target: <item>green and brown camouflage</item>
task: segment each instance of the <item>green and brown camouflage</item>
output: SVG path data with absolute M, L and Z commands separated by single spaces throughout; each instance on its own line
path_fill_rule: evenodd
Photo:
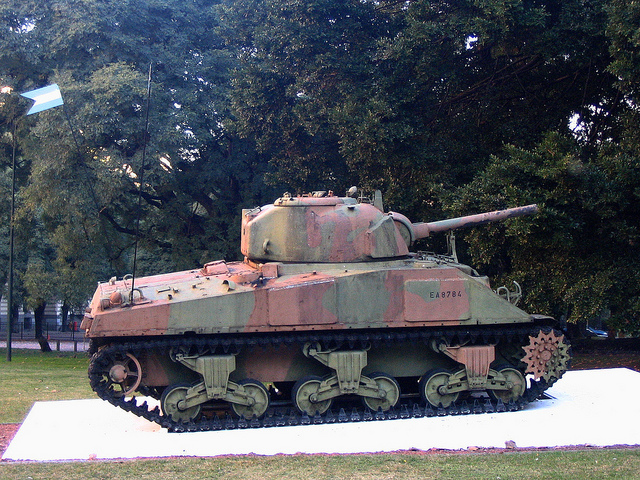
M 400 396 L 400 384 L 415 382 L 427 404 L 449 404 L 466 392 L 485 389 L 506 400 L 523 396 L 527 370 L 551 384 L 566 370 L 568 355 L 564 337 L 549 332 L 552 318 L 528 315 L 505 296 L 492 291 L 488 279 L 450 257 L 409 252 L 412 243 L 431 234 L 536 213 L 535 205 L 428 223 L 411 223 L 403 214 L 382 212 L 380 199 L 369 203 L 350 198 L 319 194 L 307 196 L 283 196 L 271 205 L 243 211 L 241 247 L 244 262 L 213 261 L 199 269 L 140 278 L 117 280 L 99 284 L 82 324 L 99 356 L 99 349 L 128 342 L 180 341 L 170 355 L 153 345 L 143 354 L 126 353 L 121 360 L 113 361 L 103 379 L 95 378 L 95 384 L 120 385 L 123 394 L 131 394 L 142 386 L 162 391 L 163 411 L 177 421 L 193 420 L 207 401 L 226 399 L 238 415 L 259 415 L 265 412 L 251 405 L 266 397 L 262 384 L 277 385 L 292 395 L 294 405 L 301 411 L 324 413 L 335 397 L 358 394 L 372 410 L 392 408 Z M 506 332 L 526 332 L 531 353 L 525 357 L 523 346 L 509 343 Z M 390 339 L 385 345 L 370 341 L 378 336 Z M 531 337 L 528 332 L 535 326 L 546 330 Z M 345 332 L 356 340 L 345 345 Z M 260 348 L 245 345 L 252 342 L 262 343 Z M 490 340 L 476 340 L 484 332 Z
M 409 248 L 415 240 L 428 237 L 432 233 L 454 230 L 536 213 L 538 209 L 537 205 L 532 205 L 427 223 L 411 223 L 404 215 L 394 212 L 384 213 L 380 205 L 358 202 L 352 197 L 321 196 L 294 197 L 287 194 L 268 206 L 243 211 L 241 250 L 248 259 L 259 262 L 315 262 L 338 263 L 366 262 L 375 260 L 406 257 L 409 253 Z

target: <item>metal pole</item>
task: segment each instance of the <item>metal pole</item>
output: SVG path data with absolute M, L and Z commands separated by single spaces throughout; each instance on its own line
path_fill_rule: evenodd
M 15 199 L 16 167 L 16 126 L 17 122 L 14 118 L 13 123 L 12 148 L 12 186 L 10 214 L 10 238 L 9 261 L 8 295 L 7 308 L 7 354 L 6 358 L 9 363 L 12 359 L 12 339 L 13 317 L 13 286 L 14 252 L 14 221 Z
M 146 153 L 149 135 L 149 122 L 150 100 L 151 91 L 152 69 L 152 64 L 149 65 L 147 92 L 144 141 L 143 143 L 142 158 L 139 178 L 138 207 L 136 222 L 134 251 L 132 281 L 130 297 L 130 302 L 133 306 L 134 300 L 135 283 L 137 260 L 138 243 L 140 226 L 140 220 L 142 205 L 142 192 L 144 176 L 145 163 Z

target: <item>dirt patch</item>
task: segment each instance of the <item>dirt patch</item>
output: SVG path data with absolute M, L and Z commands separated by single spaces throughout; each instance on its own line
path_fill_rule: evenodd
M 572 360 L 571 369 L 576 370 L 611 368 L 628 368 L 640 372 L 640 353 L 624 352 L 608 352 L 595 351 L 591 352 L 581 352 L 575 353 Z
M 615 368 L 628 368 L 640 372 L 640 339 L 632 338 L 634 339 L 624 339 L 608 340 L 592 339 L 572 340 L 572 344 L 573 356 L 571 364 L 571 369 L 579 370 L 590 369 Z
M 0 424 L 0 459 L 1 459 L 9 444 L 15 435 L 19 428 L 21 424 L 16 423 L 14 424 Z

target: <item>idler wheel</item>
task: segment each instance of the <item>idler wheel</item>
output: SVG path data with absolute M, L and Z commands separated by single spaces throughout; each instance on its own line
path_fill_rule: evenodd
M 191 386 L 187 384 L 176 384 L 166 388 L 163 393 L 160 401 L 163 414 L 176 422 L 189 422 L 197 418 L 201 411 L 201 406 L 197 405 L 184 409 L 180 403 L 180 402 L 186 399 L 187 393 Z
M 142 377 L 142 369 L 140 363 L 134 355 L 129 353 L 125 354 L 113 355 L 110 359 L 107 369 L 103 370 L 102 377 L 106 384 L 106 389 L 113 397 L 117 397 L 131 395 L 139 387 Z
M 322 383 L 322 378 L 315 376 L 307 376 L 299 380 L 294 386 L 292 392 L 292 399 L 295 406 L 301 413 L 305 413 L 310 416 L 321 415 L 328 411 L 333 402 L 333 399 L 318 401 L 314 398 L 318 391 Z
M 421 397 L 429 404 L 434 407 L 441 406 L 445 408 L 449 406 L 457 400 L 460 392 L 448 393 L 446 386 L 448 385 L 451 374 L 447 371 L 443 369 L 435 369 L 427 372 L 420 380 L 419 385 Z
M 373 373 L 367 376 L 374 381 L 375 381 L 382 395 L 380 398 L 362 397 L 364 404 L 374 412 L 380 409 L 384 412 L 389 410 L 396 405 L 400 397 L 400 388 L 398 382 L 391 376 L 384 373 Z
M 492 399 L 497 400 L 501 400 L 506 404 L 512 401 L 516 401 L 522 397 L 526 389 L 526 380 L 523 374 L 515 368 L 508 366 L 501 366 L 495 369 L 505 377 L 507 384 L 507 390 L 493 390 L 489 389 L 487 392 Z
M 231 406 L 236 415 L 247 420 L 251 420 L 254 416 L 258 418 L 262 417 L 269 407 L 269 393 L 265 386 L 259 381 L 248 379 L 238 382 L 238 385 L 241 385 L 244 389 L 247 395 L 254 400 L 253 405 L 244 405 L 233 403 L 231 403 Z

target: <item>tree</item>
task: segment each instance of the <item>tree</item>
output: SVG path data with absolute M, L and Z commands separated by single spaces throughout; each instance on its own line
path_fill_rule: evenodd
M 638 44 L 635 39 L 640 12 L 635 5 L 614 1 L 606 5 L 607 18 L 600 25 L 607 30 L 604 44 L 609 49 L 601 54 L 598 72 L 603 78 L 598 96 L 584 102 L 574 117 L 575 127 L 570 135 L 549 134 L 536 145 L 526 149 L 512 145 L 496 156 L 480 177 L 457 191 L 459 198 L 453 203 L 455 211 L 492 207 L 513 202 L 540 202 L 543 210 L 527 231 L 522 229 L 522 223 L 483 232 L 475 232 L 468 237 L 474 258 L 494 272 L 503 272 L 504 276 L 525 278 L 529 290 L 528 301 L 532 308 L 567 317 L 569 321 L 583 321 L 609 312 L 608 328 L 636 334 L 640 329 L 640 300 L 635 287 L 640 279 L 637 273 L 640 262 L 638 243 L 640 200 L 637 188 L 640 172 L 639 139 L 637 99 L 637 76 L 640 69 Z M 510 259 L 510 265 L 504 265 L 505 257 Z
M 535 311 L 551 313 L 573 322 L 596 317 L 605 310 L 611 310 L 610 327 L 628 331 L 637 329 L 637 323 L 629 321 L 638 317 L 638 293 L 630 285 L 639 280 L 636 273 L 640 262 L 636 247 L 639 233 L 637 183 L 640 164 L 637 157 L 619 152 L 613 154 L 603 151 L 597 158 L 585 158 L 576 138 L 554 134 L 548 135 L 535 149 L 527 150 L 510 146 L 474 181 L 458 190 L 458 197 L 451 207 L 456 210 L 492 210 L 515 204 L 538 202 L 541 210 L 534 218 L 513 220 L 505 224 L 475 230 L 466 236 L 474 262 L 488 272 L 497 275 L 497 281 L 521 280 L 527 294 L 527 304 Z
M 234 105 L 241 133 L 258 139 L 259 146 L 270 153 L 277 170 L 275 178 L 289 183 L 294 190 L 318 188 L 317 183 L 329 183 L 341 189 L 352 184 L 383 189 L 392 205 L 422 217 L 439 213 L 445 192 L 470 180 L 507 141 L 522 146 L 534 146 L 547 131 L 559 128 L 566 130 L 570 117 L 612 89 L 613 76 L 606 71 L 608 58 L 604 32 L 603 1 L 538 2 L 464 1 L 356 2 L 257 0 L 225 3 L 223 34 L 244 53 L 235 76 Z
M 44 3 L 7 1 L 0 8 L 0 79 L 18 92 L 57 82 L 62 90 L 65 111 L 58 109 L 24 119 L 19 145 L 25 176 L 20 180 L 21 215 L 43 233 L 54 252 L 39 272 L 57 278 L 56 296 L 73 305 L 88 297 L 97 279 L 130 273 L 138 217 L 140 221 L 138 274 L 194 267 L 210 259 L 239 257 L 239 217 L 241 208 L 263 203 L 265 188 L 261 180 L 266 170 L 264 158 L 256 154 L 251 141 L 237 138 L 228 127 L 228 72 L 235 62 L 216 32 L 217 17 L 213 2 L 202 0 L 187 3 L 157 0 L 141 1 L 71 0 Z M 153 70 L 149 136 L 145 135 L 147 71 Z M 143 177 L 142 204 L 138 207 L 139 179 Z M 146 147 L 146 168 L 141 172 L 143 151 Z M 67 115 L 74 127 L 75 139 L 66 121 Z M 8 157 L 6 147 L 1 157 L 5 165 Z
M 528 307 L 574 320 L 589 318 L 608 306 L 613 312 L 611 323 L 638 325 L 637 296 L 626 285 L 637 285 L 635 246 L 637 198 L 633 181 L 637 178 L 637 80 L 640 67 L 637 35 L 638 6 L 619 1 L 486 1 L 332 2 L 322 1 L 250 0 L 224 3 L 224 36 L 241 50 L 241 68 L 235 72 L 234 104 L 240 131 L 271 155 L 276 177 L 297 190 L 340 188 L 353 184 L 382 189 L 390 205 L 416 219 L 465 214 L 536 202 L 544 207 L 538 217 L 480 229 L 467 236 L 474 260 L 499 279 L 525 277 Z

